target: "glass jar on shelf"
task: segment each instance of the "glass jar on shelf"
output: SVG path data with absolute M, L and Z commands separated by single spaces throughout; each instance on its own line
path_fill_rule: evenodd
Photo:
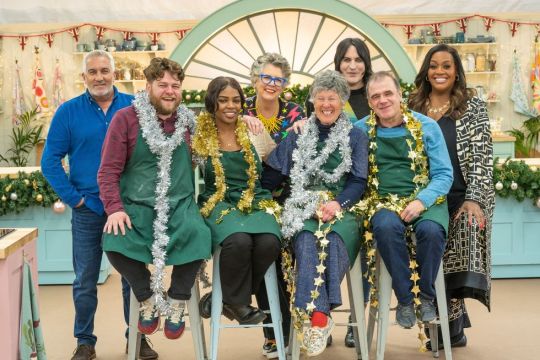
M 466 61 L 466 64 L 464 64 L 465 70 L 467 72 L 474 72 L 476 68 L 476 64 L 475 55 L 474 53 L 467 53 L 465 57 Z
M 488 70 L 492 72 L 496 71 L 496 66 L 497 58 L 496 54 L 490 54 L 488 57 Z
M 485 72 L 486 70 L 486 55 L 484 51 L 479 51 L 476 56 L 475 63 L 475 70 L 478 72 Z

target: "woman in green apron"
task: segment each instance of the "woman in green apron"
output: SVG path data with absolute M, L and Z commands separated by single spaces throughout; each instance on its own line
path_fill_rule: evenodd
M 241 87 L 235 79 L 227 77 L 218 77 L 210 82 L 205 99 L 206 111 L 199 116 L 195 135 L 193 141 L 193 152 L 204 164 L 205 191 L 199 196 L 200 211 L 211 231 L 213 248 L 221 246 L 220 263 L 220 273 L 223 296 L 223 313 L 231 319 L 235 319 L 241 324 L 256 324 L 264 320 L 266 316 L 261 310 L 251 305 L 251 297 L 258 289 L 269 266 L 277 259 L 280 249 L 280 229 L 275 217 L 271 213 L 274 206 L 271 193 L 261 187 L 259 178 L 262 168 L 256 151 L 249 140 L 247 128 L 241 118 L 244 101 L 244 97 Z
M 367 138 L 359 129 L 355 129 L 342 110 L 350 92 L 347 82 L 343 76 L 336 71 L 328 70 L 317 76 L 311 88 L 310 95 L 315 107 L 314 113 L 306 123 L 300 135 L 291 132 L 268 157 L 263 179 L 263 187 L 272 189 L 280 184 L 286 176 L 291 178 L 291 195 L 286 199 L 282 219 L 282 234 L 294 249 L 296 266 L 293 271 L 292 256 L 288 255 L 282 260 L 294 301 L 293 318 L 296 329 L 300 330 L 304 320 L 310 320 L 311 326 L 304 329 L 302 345 L 309 356 L 316 356 L 324 351 L 334 325 L 332 319 L 328 317 L 330 310 L 342 304 L 340 284 L 346 272 L 358 254 L 359 248 L 359 223 L 357 217 L 347 210 L 360 199 L 366 186 L 367 170 Z

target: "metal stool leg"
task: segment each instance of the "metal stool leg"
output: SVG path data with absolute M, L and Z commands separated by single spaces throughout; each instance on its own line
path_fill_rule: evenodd
M 353 326 L 353 332 L 355 339 L 355 345 L 358 359 L 369 360 L 369 355 L 365 323 L 364 299 L 361 264 L 361 258 L 359 253 L 352 268 L 347 275 L 352 322 L 357 324 Z
M 128 347 L 128 351 L 127 360 L 134 360 L 138 358 L 140 346 L 141 335 L 138 330 L 139 307 L 139 303 L 131 290 L 130 299 L 129 326 Z
M 379 268 L 378 284 L 379 288 L 379 307 L 378 311 L 377 338 L 377 353 L 376 360 L 383 360 L 384 358 L 387 331 L 389 324 L 389 319 L 390 303 L 392 288 L 392 280 L 383 260 L 379 259 Z
M 221 327 L 220 320 L 221 322 L 222 305 L 222 295 L 220 279 L 220 273 L 219 269 L 221 248 L 219 246 L 214 253 L 213 260 L 212 300 L 211 315 L 211 347 L 210 351 L 212 360 L 217 360 L 217 356 L 219 343 L 219 338 Z
M 207 354 L 204 334 L 204 330 L 199 311 L 199 307 L 200 295 L 199 290 L 198 281 L 196 280 L 191 290 L 191 297 L 187 304 L 189 313 L 190 328 L 192 335 L 196 358 L 198 360 L 207 360 Z
M 294 360 L 298 360 L 300 357 L 300 346 L 294 325 L 291 321 L 290 329 L 289 342 L 289 347 L 288 354 L 287 358 Z
M 446 291 L 444 281 L 444 275 L 443 266 L 442 262 L 441 262 L 435 283 L 435 287 L 437 299 L 439 315 L 440 322 L 443 339 L 444 351 L 446 360 L 452 360 L 452 356 L 450 334 L 449 328 L 448 313 L 446 298 Z M 430 338 L 438 338 L 438 333 L 436 330 Z M 438 352 L 438 343 L 436 344 L 432 343 L 432 345 L 436 345 L 435 348 Z
M 274 331 L 278 353 L 278 358 L 281 360 L 285 360 L 286 358 L 284 347 L 282 321 L 278 291 L 276 268 L 275 263 L 272 263 L 265 273 L 265 280 L 267 293 L 272 321 L 272 326 Z

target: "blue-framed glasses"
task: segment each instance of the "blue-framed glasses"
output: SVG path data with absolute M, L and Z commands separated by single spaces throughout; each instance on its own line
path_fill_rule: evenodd
M 269 85 L 272 83 L 276 86 L 282 87 L 283 86 L 287 83 L 287 79 L 285 78 L 280 77 L 276 77 L 266 74 L 262 73 L 258 76 L 264 84 Z

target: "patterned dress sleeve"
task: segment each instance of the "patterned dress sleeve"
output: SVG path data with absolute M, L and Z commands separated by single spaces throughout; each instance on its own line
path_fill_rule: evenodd
M 298 135 L 292 131 L 283 141 L 279 143 L 277 147 L 269 154 L 266 160 L 266 164 L 272 168 L 281 172 L 282 175 L 289 176 L 289 174 L 293 164 L 292 155 L 293 152 L 296 147 L 296 143 Z

